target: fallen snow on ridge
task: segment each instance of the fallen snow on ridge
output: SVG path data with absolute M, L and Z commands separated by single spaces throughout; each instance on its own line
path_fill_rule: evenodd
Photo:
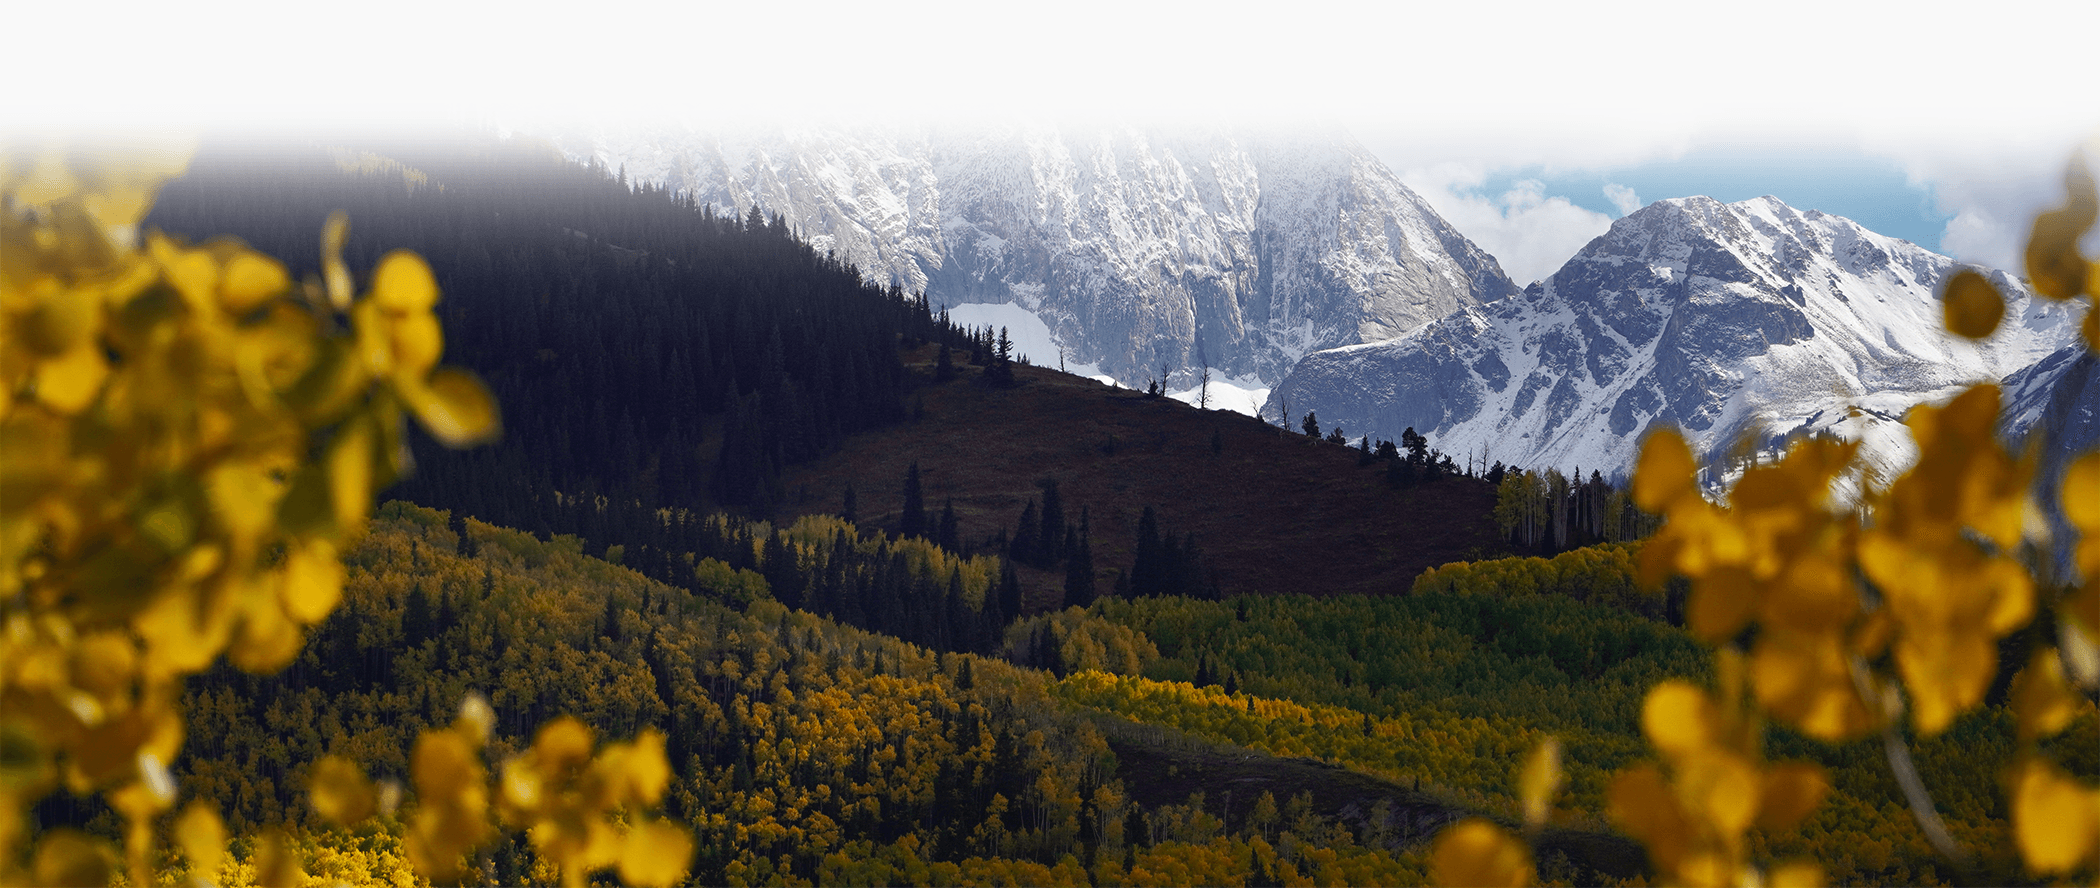
M 1225 378 L 1214 373 L 1209 386 L 1209 409 L 1225 410 L 1258 417 L 1262 415 L 1262 406 L 1267 400 L 1270 389 L 1268 385 L 1253 377 Z M 1200 406 L 1201 388 L 1192 388 L 1184 391 L 1170 392 L 1170 397 L 1194 406 Z
M 1037 314 L 1017 304 L 972 303 L 947 307 L 950 322 L 962 327 L 990 327 L 995 341 L 998 329 L 1005 328 L 1013 347 L 1013 359 L 1019 362 L 1023 357 L 1032 365 L 1053 368 L 1059 368 L 1062 344 Z M 1063 371 L 1081 376 L 1098 377 L 1102 375 L 1096 365 L 1067 362 Z

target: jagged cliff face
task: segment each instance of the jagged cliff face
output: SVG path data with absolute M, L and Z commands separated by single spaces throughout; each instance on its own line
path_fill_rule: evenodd
M 1205 363 L 1224 376 L 1276 381 L 1310 351 L 1395 337 L 1448 313 L 1517 292 L 1494 260 L 1453 229 L 1370 155 L 1340 132 L 1269 136 L 1217 132 L 1164 134 L 1125 128 L 1083 129 L 1017 125 L 968 129 L 856 130 L 791 129 L 738 137 L 678 130 L 559 139 L 571 156 L 590 155 L 634 179 L 664 184 L 727 212 L 778 212 L 807 239 L 859 267 L 867 276 L 926 293 L 935 304 L 1016 303 L 1043 318 L 1073 364 L 1090 364 L 1126 383 L 1141 385 L 1167 364 L 1183 384 Z
M 1869 460 L 1884 471 L 1908 462 L 1908 439 L 1895 426 L 1905 409 L 1978 381 L 2003 378 L 2069 343 L 2076 332 L 2065 306 L 2038 297 L 2002 271 L 1986 275 L 2009 297 L 2007 318 L 1996 336 L 1978 345 L 1944 333 L 1937 287 L 1957 266 L 1952 260 L 1828 214 L 1798 211 L 1770 197 L 1730 204 L 1699 197 L 1658 202 L 1616 222 L 1550 278 L 1509 299 L 1460 310 L 1397 340 L 1311 354 L 1271 393 L 1270 410 L 1317 411 L 1324 424 L 1392 439 L 1411 426 L 1443 450 L 1521 465 L 1622 473 L 1632 464 L 1641 436 L 1656 424 L 1678 425 L 1709 458 L 1724 455 L 1745 435 L 1768 447 L 1789 433 L 1825 430 L 1869 442 Z

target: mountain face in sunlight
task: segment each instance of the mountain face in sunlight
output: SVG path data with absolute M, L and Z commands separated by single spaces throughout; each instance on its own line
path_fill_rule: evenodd
M 1622 219 L 1549 278 L 1508 299 L 1460 310 L 1398 340 L 1311 354 L 1270 398 L 1378 437 L 1412 426 L 1450 452 L 1479 453 L 1516 465 L 1627 471 L 1645 432 L 1657 423 L 1681 426 L 1705 454 L 1725 456 L 1746 433 L 1768 448 L 1792 433 L 1828 432 L 1869 441 L 1868 458 L 1883 469 L 1908 462 L 1911 446 L 1897 419 L 1910 407 L 1982 380 L 2005 378 L 2073 341 L 2076 317 L 2001 271 L 1987 276 L 2009 299 L 2006 322 L 1993 338 L 1974 344 L 1944 332 L 1937 289 L 1959 266 L 1952 260 L 1829 214 L 1794 209 L 1770 197 L 1728 204 L 1701 197 L 1660 201 Z
M 1309 351 L 1396 337 L 1445 314 L 1516 292 L 1496 261 L 1450 226 L 1366 150 L 1339 131 L 1288 136 L 1013 126 L 999 129 L 893 131 L 790 129 L 741 136 L 668 130 L 557 139 L 571 158 L 590 156 L 638 181 L 662 185 L 724 211 L 780 213 L 800 236 L 882 281 L 925 292 L 934 305 L 1014 303 L 1039 315 L 1075 364 L 1093 365 L 1127 385 L 1142 386 L 1166 364 L 1171 381 L 1186 389 L 1205 364 L 1225 375 L 1274 382 Z

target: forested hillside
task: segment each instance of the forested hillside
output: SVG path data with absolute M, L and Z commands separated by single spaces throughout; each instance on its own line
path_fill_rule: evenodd
M 65 272 L 7 284 L 6 480 L 1 652 L 0 873 L 45 885 L 110 881 L 121 846 L 131 884 L 582 883 L 592 871 L 646 884 L 1418 884 L 1428 879 L 1635 885 L 1697 871 L 1794 880 L 1804 859 L 1837 883 L 2009 883 L 2078 870 L 2100 832 L 2081 784 L 2100 772 L 2100 715 L 2049 669 L 2086 612 L 2037 598 L 2026 576 L 1989 584 L 1925 576 L 1953 595 L 2005 596 L 1988 620 L 1926 612 L 1960 639 L 1961 705 L 1916 675 L 1918 595 L 1891 570 L 1970 550 L 1953 510 L 1935 548 L 1863 550 L 1812 574 L 1778 572 L 1785 557 L 1895 529 L 1824 511 L 1818 492 L 1847 446 L 1818 439 L 1749 474 L 1733 508 L 1699 497 L 1682 440 L 1658 434 L 1630 492 L 1444 457 L 1418 434 L 1376 443 L 1302 417 L 1302 433 L 1013 362 L 1000 332 L 956 329 L 914 296 L 869 284 L 755 213 L 737 220 L 518 145 L 439 150 L 409 146 L 381 155 L 313 147 L 264 157 L 206 153 L 147 224 L 240 235 L 292 265 L 233 246 L 114 248 L 80 219 L 147 205 L 120 176 L 6 220 L 8 252 Z M 2023 478 L 2013 457 L 1944 435 L 1924 439 L 1930 479 Z M 435 366 L 441 317 L 453 363 L 484 376 L 506 418 L 501 444 L 464 452 L 399 441 L 406 417 L 455 448 L 489 438 L 488 396 L 468 372 Z M 1852 695 L 1898 671 L 1931 722 L 1908 722 L 1892 689 L 1874 739 Z M 300 263 L 333 209 L 350 211 L 355 288 L 339 258 Z M 2017 541 L 2019 483 L 1987 490 L 1991 531 Z M 1996 392 L 1981 387 L 1937 419 L 1987 430 Z M 1879 592 L 1852 600 L 1858 572 L 1880 572 Z M 1447 851 L 1468 830 L 1483 860 Z M 1810 646 L 1790 631 L 1839 627 Z M 2075 511 L 2092 541 L 2100 513 Z
M 532 727 L 567 712 L 605 736 L 624 736 L 645 725 L 662 730 L 674 772 L 664 815 L 690 825 L 697 840 L 694 883 L 1294 884 L 1309 878 L 1327 884 L 1414 883 L 1423 877 L 1416 835 L 1351 826 L 1306 799 L 1136 798 L 1119 773 L 1117 749 L 1135 742 L 1156 756 L 1187 756 L 1187 745 L 1111 739 L 1083 711 L 1063 706 L 1054 676 L 989 657 L 940 653 L 786 608 L 765 597 L 742 609 L 655 582 L 577 551 L 574 537 L 547 541 L 468 519 L 456 533 L 446 514 L 396 502 L 383 510 L 365 542 L 349 555 L 345 601 L 284 673 L 262 679 L 223 667 L 189 683 L 190 737 L 176 776 L 200 795 L 217 800 L 237 833 L 280 822 L 301 825 L 313 875 L 365 883 L 407 877 L 399 822 L 389 818 L 359 833 L 330 832 L 305 804 L 314 762 L 331 753 L 362 763 L 376 778 L 406 779 L 410 744 L 422 730 L 447 723 L 466 694 L 483 693 L 497 714 L 488 757 L 496 762 L 524 750 Z M 483 853 L 469 882 L 518 885 L 553 872 L 521 842 Z
M 444 292 L 436 311 L 447 332 L 446 359 L 479 372 L 503 407 L 507 433 L 496 446 L 458 453 L 419 443 L 414 475 L 398 493 L 541 532 L 581 532 L 590 538 L 647 544 L 657 506 L 727 506 L 766 514 L 777 497 L 780 469 L 837 447 L 846 435 L 902 418 L 906 383 L 896 347 L 902 343 L 963 340 L 906 293 L 865 283 L 854 270 L 811 251 L 776 219 L 720 217 L 661 191 L 630 187 L 604 170 L 576 166 L 528 145 L 488 142 L 472 148 L 404 146 L 399 159 L 306 147 L 203 150 L 188 175 L 166 187 L 146 224 L 198 238 L 230 234 L 285 260 L 295 276 L 319 270 L 315 236 L 330 211 L 346 210 L 351 224 L 344 260 L 354 268 L 398 247 L 426 255 Z

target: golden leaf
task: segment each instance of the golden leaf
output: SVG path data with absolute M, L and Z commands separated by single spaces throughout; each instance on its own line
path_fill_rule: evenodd
M 2015 677 L 2011 690 L 2011 698 L 2017 719 L 2020 740 L 2050 737 L 2061 731 L 2078 713 L 2081 699 L 2068 685 L 2063 674 L 2062 663 L 2055 648 L 2044 647 L 2033 654 L 2028 665 Z
M 439 293 L 437 285 L 427 263 L 416 253 L 406 250 L 393 250 L 383 257 L 374 272 L 371 295 L 382 310 L 392 314 L 427 313 L 437 300 Z
M 474 749 L 467 738 L 452 730 L 427 730 L 419 737 L 412 754 L 411 773 L 419 795 L 427 802 L 445 800 L 459 795 L 470 788 L 479 788 L 480 765 Z
M 464 447 L 493 440 L 500 434 L 500 425 L 495 402 L 476 378 L 462 371 L 444 367 L 433 373 L 427 383 L 419 383 L 409 378 L 395 377 L 396 388 L 409 408 L 429 433 L 448 447 Z
M 360 532 L 371 504 L 373 485 L 373 459 L 374 433 L 369 422 L 360 417 L 346 424 L 330 444 L 325 458 L 331 505 L 336 527 L 340 533 L 353 536 Z
M 619 869 L 622 880 L 630 884 L 646 886 L 668 886 L 677 882 L 684 876 L 693 851 L 693 842 L 685 830 L 663 821 L 654 821 L 637 826 L 629 832 L 619 855 Z
M 287 614 L 297 621 L 308 624 L 318 623 L 334 610 L 340 600 L 345 579 L 344 568 L 333 544 L 317 538 L 305 544 L 295 546 L 287 557 L 283 577 L 283 601 Z
M 426 374 L 436 365 L 443 348 L 442 330 L 436 317 L 425 312 L 400 318 L 389 323 L 389 334 L 395 373 L 420 378 Z
M 1805 553 L 1789 562 L 1779 581 L 1768 586 L 1760 607 L 1760 617 L 1764 622 L 1803 632 L 1834 631 L 1847 625 L 1860 609 L 1851 571 L 1823 553 Z
M 1720 643 L 1734 636 L 1744 628 L 1757 605 L 1756 587 L 1747 572 L 1740 568 L 1708 569 L 1694 581 L 1694 588 L 1686 604 L 1686 624 L 1692 634 L 1710 643 Z
M 323 819 L 340 826 L 347 826 L 364 820 L 376 812 L 377 794 L 361 768 L 341 756 L 327 755 L 315 763 L 310 771 L 308 785 L 311 806 Z
M 1660 869 L 1666 871 L 1674 870 L 1689 846 L 1690 828 L 1676 799 L 1661 772 L 1653 764 L 1643 764 L 1616 774 L 1608 790 L 1608 813 L 1611 820 L 1642 841 Z
M 1945 325 L 1951 332 L 1973 339 L 1984 339 L 1993 333 L 2003 317 L 2005 308 L 2003 297 L 1989 281 L 1973 270 L 1963 269 L 1946 280 L 1942 293 Z
M 278 830 L 271 829 L 256 839 L 252 861 L 255 885 L 263 886 L 298 886 L 303 884 L 307 877 L 296 855 Z
M 1439 885 L 1452 886 L 1522 886 L 1530 884 L 1533 878 L 1533 866 L 1528 848 L 1500 828 L 1485 819 L 1475 817 L 1463 820 L 1440 832 L 1434 842 L 1431 853 L 1431 879 Z
M 100 318 L 98 303 L 78 293 L 59 291 L 57 282 L 45 277 L 39 283 L 44 284 L 39 302 L 34 310 L 21 320 L 18 330 L 22 342 L 38 355 L 47 357 L 61 355 L 86 343 L 96 331 Z
M 269 529 L 276 516 L 277 501 L 282 492 L 282 485 L 260 466 L 246 462 L 223 462 L 211 468 L 205 478 L 204 486 L 213 515 L 234 535 L 250 540 L 257 539 Z
M 1762 802 L 1757 817 L 1758 827 L 1769 832 L 1790 829 L 1808 816 L 1819 804 L 1830 786 L 1821 766 L 1805 763 L 1786 763 L 1765 772 L 1763 780 Z
M 1653 686 L 1644 700 L 1642 719 L 1643 730 L 1653 745 L 1667 755 L 1678 756 L 1701 750 L 1713 742 L 1714 729 L 1712 705 L 1706 694 L 1698 688 L 1679 680 L 1668 680 Z
M 109 696 L 125 689 L 135 673 L 137 662 L 135 649 L 129 639 L 117 633 L 98 633 L 79 640 L 74 650 L 72 675 L 74 686 L 100 696 Z
M 1676 430 L 1664 428 L 1654 431 L 1644 443 L 1637 464 L 1633 482 L 1633 495 L 1637 507 L 1654 514 L 1664 514 L 1680 497 L 1696 493 L 1695 472 L 1697 467 L 1687 443 Z
M 83 341 L 61 356 L 40 362 L 37 369 L 36 390 L 38 399 L 57 412 L 68 415 L 80 413 L 95 399 L 109 373 L 109 366 L 101 348 L 94 343 Z
M 177 844 L 192 863 L 192 872 L 208 882 L 216 882 L 225 856 L 227 841 L 226 831 L 220 818 L 213 806 L 201 801 L 191 801 L 174 823 L 174 834 Z
M 1560 745 L 1555 737 L 1547 736 L 1538 743 L 1527 757 L 1518 780 L 1526 825 L 1535 827 L 1544 823 L 1551 809 L 1551 802 L 1563 779 Z
M 2100 450 L 2081 455 L 2066 468 L 2062 482 L 2060 500 L 2065 516 L 2073 526 L 2079 528 L 2088 536 L 2100 536 Z M 2088 567 L 2085 572 L 2093 573 Z
M 1751 684 L 1758 702 L 1774 715 L 1814 737 L 1833 742 L 1854 738 L 1872 727 L 1871 715 L 1859 700 L 1851 682 L 1842 638 L 1834 633 L 1798 633 L 1774 625 L 1760 634 L 1750 655 Z
M 1691 757 L 1683 771 L 1682 779 L 1698 788 L 1698 807 L 1703 809 L 1708 820 L 1726 836 L 1739 835 L 1753 822 L 1760 808 L 1762 781 L 1758 770 L 1739 755 L 1724 751 L 1710 751 Z
M 228 650 L 228 657 L 237 667 L 254 674 L 263 675 L 275 673 L 296 658 L 304 643 L 304 634 L 299 625 L 287 618 L 275 597 L 266 602 L 243 609 L 243 618 L 236 630 L 236 638 Z
M 1912 628 L 1897 640 L 1895 653 L 1900 672 L 1911 695 L 1913 724 L 1919 733 L 1928 737 L 1940 734 L 1959 714 L 1980 703 L 1995 670 L 1995 649 L 1990 639 L 1978 631 L 1922 631 Z
M 224 267 L 223 276 L 219 283 L 219 302 L 228 313 L 238 316 L 246 314 L 267 299 L 285 291 L 290 285 L 290 279 L 283 265 L 273 258 L 257 253 L 245 251 L 233 257 Z
M 621 763 L 621 770 L 628 789 L 627 796 L 645 806 L 653 806 L 658 803 L 671 778 L 671 770 L 666 757 L 664 736 L 653 728 L 644 728 L 630 744 L 626 744 Z
M 538 769 L 542 774 L 556 775 L 582 766 L 589 761 L 593 740 L 591 730 L 574 717 L 562 716 L 542 725 L 536 735 L 532 750 Z
M 59 828 L 46 833 L 37 844 L 32 865 L 33 878 L 39 885 L 58 886 L 108 885 L 114 872 L 114 854 L 107 844 L 73 829 Z
M 1820 865 L 1810 862 L 1792 862 L 1776 868 L 1770 874 L 1767 884 L 1770 888 L 1819 888 L 1826 884 L 1825 874 Z
M 2092 793 L 2068 778 L 2046 761 L 2031 759 L 2014 768 L 2012 817 L 2015 839 L 2030 872 L 2044 874 L 2065 872 L 2076 868 L 2091 852 L 2100 834 L 2100 806 L 2096 806 Z
M 2074 155 L 2066 172 L 2067 201 L 2065 205 L 2037 216 L 2025 252 L 2028 277 L 2037 292 L 2050 298 L 2062 300 L 2075 297 L 2083 287 L 2089 273 L 2087 262 L 2078 251 L 2078 241 L 2100 213 L 2100 201 L 2096 201 L 2094 180 L 2086 168 L 2082 155 Z

